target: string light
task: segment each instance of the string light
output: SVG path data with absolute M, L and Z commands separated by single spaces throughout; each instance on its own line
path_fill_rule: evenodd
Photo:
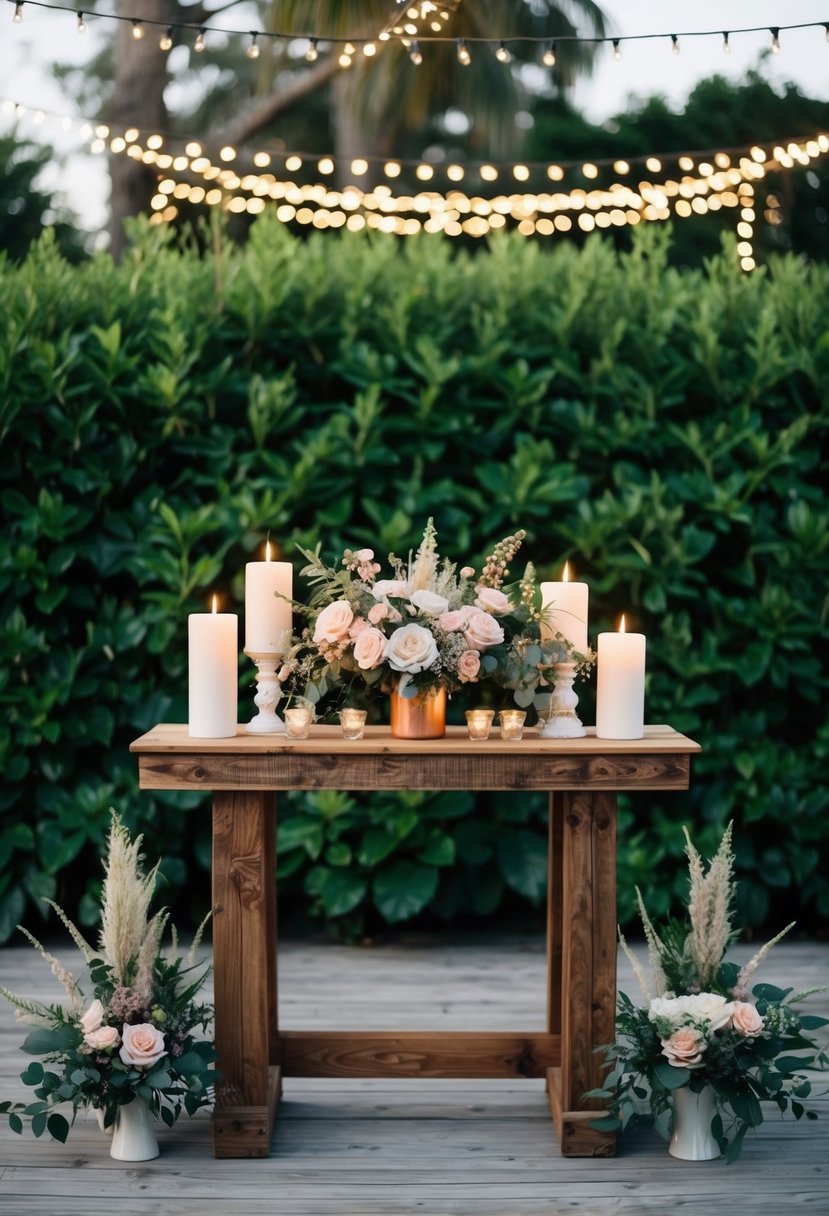
M 162 34 L 159 41 L 159 47 L 161 51 L 166 52 L 172 48 L 173 42 L 173 27 L 168 25 Z
M 511 62 L 512 57 L 504 41 L 500 41 L 499 45 L 495 53 L 496 59 L 503 64 L 507 64 Z
M 681 50 L 677 34 L 671 34 L 671 40 L 672 50 L 674 54 L 679 54 Z
M 305 58 L 307 62 L 313 62 L 317 60 L 319 52 L 318 51 L 318 40 L 315 38 L 311 38 L 307 49 L 305 53 Z
M 423 58 L 418 41 L 414 40 L 411 45 L 409 53 L 409 57 L 411 61 L 415 66 L 419 66 L 422 64 Z
M 22 0 L 17 0 L 12 19 L 13 23 L 20 24 L 23 19 L 23 7 Z
M 542 56 L 542 61 L 544 65 L 550 68 L 554 67 L 556 63 L 555 42 L 551 42 L 549 46 L 545 50 Z
M 83 12 L 79 11 L 77 15 L 76 29 L 79 34 L 82 34 L 86 32 L 87 26 L 85 21 Z
M 620 41 L 617 37 L 612 40 L 613 44 L 613 59 L 618 62 L 622 57 L 622 53 L 620 45 Z
M 780 49 L 779 32 L 779 27 L 770 27 L 771 39 L 771 43 L 770 45 L 772 53 L 779 53 Z
M 260 49 L 257 42 L 257 32 L 253 31 L 250 31 L 251 37 L 251 42 L 247 49 L 246 53 L 247 59 L 254 60 L 258 58 L 260 54 Z
M 457 43 L 457 61 L 463 66 L 469 66 L 471 62 L 471 55 L 467 45 L 464 39 L 459 39 Z
M 365 57 L 370 58 L 376 54 L 377 48 L 375 42 L 368 42 L 363 45 L 362 52 Z
M 204 51 L 206 43 L 206 38 L 205 36 L 206 32 L 204 28 L 199 28 L 193 47 L 195 53 L 200 53 Z
M 722 49 L 724 53 L 728 54 L 731 52 L 731 48 L 729 38 L 729 33 L 726 31 L 724 31 L 722 36 L 723 38 Z
M 141 41 L 144 37 L 144 29 L 140 20 L 132 19 L 131 23 L 132 25 L 132 37 L 134 41 Z

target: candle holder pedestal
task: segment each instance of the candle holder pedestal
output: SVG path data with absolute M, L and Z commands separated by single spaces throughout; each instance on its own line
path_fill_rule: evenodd
M 560 662 L 555 664 L 554 686 L 550 701 L 550 709 L 549 716 L 538 731 L 539 737 L 546 738 L 577 738 L 585 736 L 586 731 L 576 712 L 579 699 L 573 688 L 576 666 L 575 662 Z
M 281 686 L 275 671 L 282 661 L 282 655 L 262 654 L 245 650 L 245 654 L 257 665 L 257 690 L 254 700 L 258 712 L 245 728 L 247 733 L 286 733 L 285 722 L 275 713 L 275 707 L 281 696 Z

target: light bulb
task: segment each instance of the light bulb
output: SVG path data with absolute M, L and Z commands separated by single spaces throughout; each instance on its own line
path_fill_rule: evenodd
M 511 62 L 512 57 L 503 40 L 499 45 L 495 53 L 495 56 L 498 61 L 504 64 Z
M 85 33 L 87 28 L 83 12 L 79 11 L 77 15 L 77 23 L 76 27 L 79 34 Z
M 622 56 L 619 39 L 613 39 L 613 59 L 617 61 L 621 60 Z
M 144 29 L 142 23 L 138 20 L 133 19 L 132 22 L 132 36 L 133 40 L 138 41 L 142 40 L 144 37 Z
M 672 50 L 674 54 L 679 54 L 681 49 L 677 35 L 673 34 L 672 33 L 671 38 Z
M 200 53 L 204 51 L 205 47 L 205 29 L 200 29 L 196 37 L 193 48 L 196 53 Z
M 555 43 L 551 43 L 544 52 L 542 58 L 544 65 L 551 68 L 556 65 Z
M 318 41 L 315 37 L 310 40 L 309 46 L 305 54 L 306 61 L 313 62 L 318 59 Z
M 421 66 L 423 57 L 417 41 L 415 39 L 412 43 L 409 55 L 411 62 L 416 66 Z
M 471 62 L 471 55 L 465 40 L 460 39 L 457 44 L 457 59 L 460 64 L 467 67 Z
M 723 41 L 722 48 L 724 53 L 731 53 L 731 48 L 729 40 L 729 32 L 723 32 Z
M 779 27 L 773 27 L 770 29 L 771 37 L 771 51 L 776 54 L 780 51 L 779 31 Z
M 172 36 L 173 30 L 173 26 L 168 26 L 160 37 L 159 44 L 159 49 L 165 52 L 168 51 L 172 48 L 173 42 Z
M 246 52 L 247 57 L 251 60 L 254 60 L 258 58 L 260 53 L 260 49 L 257 43 L 257 34 L 255 31 L 251 31 L 251 42 Z
M 23 6 L 21 0 L 18 1 L 15 6 L 13 17 L 12 19 L 13 23 L 20 24 L 23 19 Z

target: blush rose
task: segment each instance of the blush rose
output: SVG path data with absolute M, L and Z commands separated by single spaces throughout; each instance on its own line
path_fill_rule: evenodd
M 353 651 L 354 659 L 361 670 L 369 670 L 377 667 L 383 659 L 386 643 L 386 638 L 380 630 L 371 626 L 367 626 L 359 634 L 356 640 Z
M 504 630 L 488 612 L 478 611 L 470 615 L 464 629 L 464 637 L 469 648 L 481 651 L 504 641 Z
M 116 1047 L 121 1039 L 116 1028 L 111 1026 L 103 1026 L 92 1031 L 88 1032 L 84 1035 L 84 1043 L 93 1050 L 105 1050 Z
M 706 1049 L 706 1043 L 703 1035 L 693 1027 L 682 1027 L 674 1032 L 668 1039 L 661 1038 L 663 1053 L 670 1064 L 676 1067 L 693 1069 L 703 1066 L 703 1054 Z
M 314 642 L 318 644 L 323 643 L 332 644 L 339 641 L 346 636 L 354 618 L 353 612 L 349 604 L 345 601 L 336 601 L 323 608 L 316 620 L 313 637 Z
M 480 655 L 478 651 L 474 650 L 467 650 L 460 655 L 457 666 L 458 676 L 461 682 L 471 682 L 477 680 L 480 669 Z
M 104 1013 L 104 1007 L 101 1000 L 95 999 L 80 1019 L 80 1025 L 85 1035 L 97 1030 L 101 1025 Z
M 755 1006 L 749 1002 L 735 1001 L 732 1006 L 732 1014 L 731 1025 L 734 1030 L 745 1037 L 751 1038 L 758 1037 L 764 1029 L 764 1019 L 758 1012 Z
M 477 595 L 475 602 L 476 606 L 485 611 L 499 615 L 510 612 L 513 607 L 509 598 L 501 589 L 486 587 L 478 587 L 476 591 Z
M 158 1028 L 148 1022 L 143 1024 L 123 1026 L 123 1041 L 119 1054 L 122 1062 L 130 1066 L 147 1069 L 155 1065 L 165 1053 L 164 1036 Z

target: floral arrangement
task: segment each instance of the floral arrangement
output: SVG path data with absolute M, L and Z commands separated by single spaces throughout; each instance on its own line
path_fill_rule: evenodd
M 644 1123 L 667 1135 L 673 1091 L 685 1085 L 697 1094 L 710 1085 L 716 1104 L 710 1131 L 728 1163 L 738 1158 L 747 1131 L 763 1123 L 762 1101 L 773 1102 L 780 1112 L 813 1119 L 818 1116 L 802 1106 L 812 1086 L 804 1070 L 827 1067 L 827 1055 L 806 1032 L 829 1024 L 828 1019 L 800 1014 L 793 1006 L 821 988 L 797 993 L 763 983 L 750 987 L 751 978 L 772 947 L 794 926 L 790 925 L 760 949 L 742 968 L 725 958 L 732 937 L 733 873 L 732 832 L 730 824 L 707 871 L 686 830 L 690 891 L 686 917 L 656 930 L 636 889 L 652 974 L 647 974 L 620 934 L 621 944 L 631 962 L 647 1003 L 643 1008 L 621 993 L 619 999 L 616 1043 L 605 1049 L 613 1067 L 604 1087 L 587 1095 L 609 1099 L 609 1114 L 593 1124 L 606 1130 L 625 1127 L 629 1121 Z
M 301 572 L 314 587 L 308 607 L 296 603 L 294 608 L 309 615 L 309 624 L 286 658 L 279 679 L 313 703 L 339 684 L 388 691 L 394 687 L 405 697 L 443 686 L 449 693 L 488 678 L 513 691 L 516 702 L 526 708 L 545 683 L 544 672 L 557 662 L 576 657 L 565 639 L 551 630 L 542 643 L 540 593 L 532 565 L 528 565 L 519 583 L 506 585 L 509 570 L 526 534 L 522 529 L 498 542 L 480 572 L 439 557 L 435 525 L 430 517 L 417 552 L 406 562 L 389 553 L 390 578 L 377 578 L 382 571 L 372 549 L 345 550 L 338 568 L 325 565 L 317 551 L 300 550 L 309 563 Z
M 186 958 L 162 954 L 161 941 L 169 918 L 164 910 L 148 916 L 159 866 L 144 876 L 140 854 L 141 836 L 134 841 L 114 813 L 105 861 L 99 948 L 94 950 L 59 906 L 50 902 L 80 951 L 89 974 L 85 987 L 25 929 L 20 929 L 49 965 L 66 992 L 67 1004 L 46 1005 L 19 997 L 0 986 L 0 994 L 14 1006 L 19 1020 L 33 1027 L 22 1045 L 24 1052 L 38 1057 L 20 1076 L 25 1084 L 34 1087 L 36 1100 L 30 1104 L 3 1102 L 0 1107 L 12 1130 L 21 1133 L 26 1117 L 36 1137 L 47 1131 L 55 1139 L 65 1143 L 71 1124 L 57 1108 L 71 1104 L 73 1122 L 79 1108 L 96 1108 L 105 1127 L 114 1125 L 119 1108 L 138 1097 L 146 1100 L 152 1113 L 171 1127 L 184 1109 L 190 1115 L 212 1101 L 214 1047 L 195 1032 L 208 1032 L 213 1007 L 195 1000 L 208 971 L 196 968 L 195 955 L 206 921 L 200 927 Z

